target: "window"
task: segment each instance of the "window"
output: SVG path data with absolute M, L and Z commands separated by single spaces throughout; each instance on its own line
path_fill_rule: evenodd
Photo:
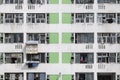
M 106 43 L 115 44 L 116 42 L 116 33 L 98 33 L 98 37 L 97 40 L 98 38 L 98 43 Z
M 23 34 L 21 33 L 5 33 L 5 43 L 23 43 Z
M 0 80 L 4 80 L 3 74 L 2 76 L 0 73 Z
M 115 63 L 116 61 L 116 53 L 97 53 L 97 62 L 100 63 Z
M 23 4 L 23 0 L 5 0 L 5 4 Z
M 93 63 L 94 61 L 94 57 L 93 53 L 75 53 L 75 63 Z
M 0 64 L 4 63 L 3 62 L 3 53 L 0 53 Z
M 110 73 L 104 72 L 106 73 L 97 73 L 97 76 L 98 80 L 117 80 L 116 77 L 116 73 L 112 73 L 108 72 Z
M 120 4 L 120 0 L 117 0 L 117 3 Z
M 120 24 L 120 13 L 118 13 L 117 16 L 117 23 Z
M 5 80 L 23 80 L 23 73 L 5 73 Z
M 0 24 L 3 23 L 3 13 L 0 13 Z
M 116 0 L 98 0 L 98 3 L 116 3 Z
M 92 13 L 78 13 L 74 14 L 75 16 L 75 21 L 73 22 L 78 23 L 94 23 L 94 14 Z M 73 19 L 74 19 L 74 18 L 73 17 Z
M 27 73 L 27 80 L 46 80 L 46 73 Z
M 94 33 L 75 33 L 75 43 L 94 43 Z
M 120 53 L 117 53 L 117 62 L 120 63 Z
M 23 54 L 21 53 L 5 53 L 5 63 L 22 63 L 23 61 Z
M 120 33 L 117 33 L 117 43 L 119 43 L 120 45 Z
M 116 14 L 114 13 L 98 13 L 98 23 L 107 23 L 111 24 L 112 23 L 116 23 Z
M 45 2 L 45 0 L 28 0 L 28 4 L 44 4 Z
M 0 43 L 3 43 L 3 33 L 0 33 Z
M 75 0 L 76 2 L 76 4 L 93 4 L 94 2 L 94 0 Z
M 6 13 L 4 14 L 3 15 L 4 20 L 5 19 L 4 23 L 23 23 L 24 22 L 23 19 L 23 13 Z
M 41 63 L 45 63 L 46 58 L 45 53 L 40 53 L 36 54 L 27 54 L 27 61 L 39 61 Z
M 47 23 L 47 21 L 46 14 L 44 13 L 27 13 L 27 23 Z
M 120 80 L 120 75 L 117 75 L 117 80 Z
M 76 79 L 74 80 L 94 80 L 94 74 L 92 73 L 77 73 L 75 74 L 76 76 L 75 75 Z
M 42 44 L 49 43 L 49 37 L 47 36 L 50 36 L 46 33 L 28 33 L 27 36 L 27 40 L 30 41 L 38 41 L 38 43 L 44 43 Z

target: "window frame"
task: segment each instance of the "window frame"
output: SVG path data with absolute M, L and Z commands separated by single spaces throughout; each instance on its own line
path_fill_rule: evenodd
M 43 23 L 47 23 L 47 14 L 45 13 L 27 13 L 27 23 L 33 23 L 31 24 L 36 23 L 41 23 L 39 24 Z
M 12 64 L 23 63 L 23 53 L 5 53 L 5 64 L 7 64 L 11 63 Z M 18 62 L 12 62 L 11 58 L 12 60 L 12 58 L 16 58 L 17 61 L 20 61 Z
M 97 63 L 116 63 L 116 53 L 97 53 Z M 110 55 L 113 54 L 114 54 L 114 56 Z

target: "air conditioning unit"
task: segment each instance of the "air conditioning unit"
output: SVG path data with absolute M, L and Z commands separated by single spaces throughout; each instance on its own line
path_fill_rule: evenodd
M 40 61 L 27 61 L 26 64 L 28 67 L 29 68 L 34 68 L 38 66 L 39 62 Z

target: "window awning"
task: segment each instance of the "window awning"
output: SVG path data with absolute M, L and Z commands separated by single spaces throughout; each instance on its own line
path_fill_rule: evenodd
M 29 54 L 37 54 L 38 52 L 38 41 L 28 41 L 26 44 L 26 53 Z
M 39 41 L 28 41 L 25 43 L 29 45 L 30 43 L 31 45 L 34 44 L 32 45 L 36 44 L 37 46 L 38 42 Z

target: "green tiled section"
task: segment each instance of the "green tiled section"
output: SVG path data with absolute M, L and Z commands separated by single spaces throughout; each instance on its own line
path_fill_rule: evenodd
M 0 53 L 0 64 L 4 63 L 3 62 L 3 53 Z
M 71 53 L 69 52 L 63 52 L 62 55 L 62 63 L 70 63 L 71 59 Z
M 59 22 L 59 13 L 50 13 L 49 17 L 50 21 L 49 19 L 50 23 L 51 24 L 58 24 Z
M 62 75 L 62 80 L 72 80 L 72 76 L 70 75 Z
M 59 0 L 49 0 L 50 2 L 48 3 L 53 4 L 59 4 Z
M 70 33 L 62 33 L 62 43 L 71 43 L 71 38 L 72 34 Z
M 59 80 L 59 76 L 57 75 L 49 75 L 50 79 L 51 80 Z
M 51 52 L 50 54 L 49 52 L 49 62 L 52 63 L 58 63 L 59 61 L 59 53 L 55 52 Z
M 62 0 L 62 4 L 71 4 L 71 0 Z
M 50 33 L 49 35 L 50 39 L 50 43 L 55 44 L 59 42 L 59 37 L 58 33 Z
M 62 23 L 65 24 L 71 24 L 72 18 L 71 13 L 63 13 L 62 16 Z

